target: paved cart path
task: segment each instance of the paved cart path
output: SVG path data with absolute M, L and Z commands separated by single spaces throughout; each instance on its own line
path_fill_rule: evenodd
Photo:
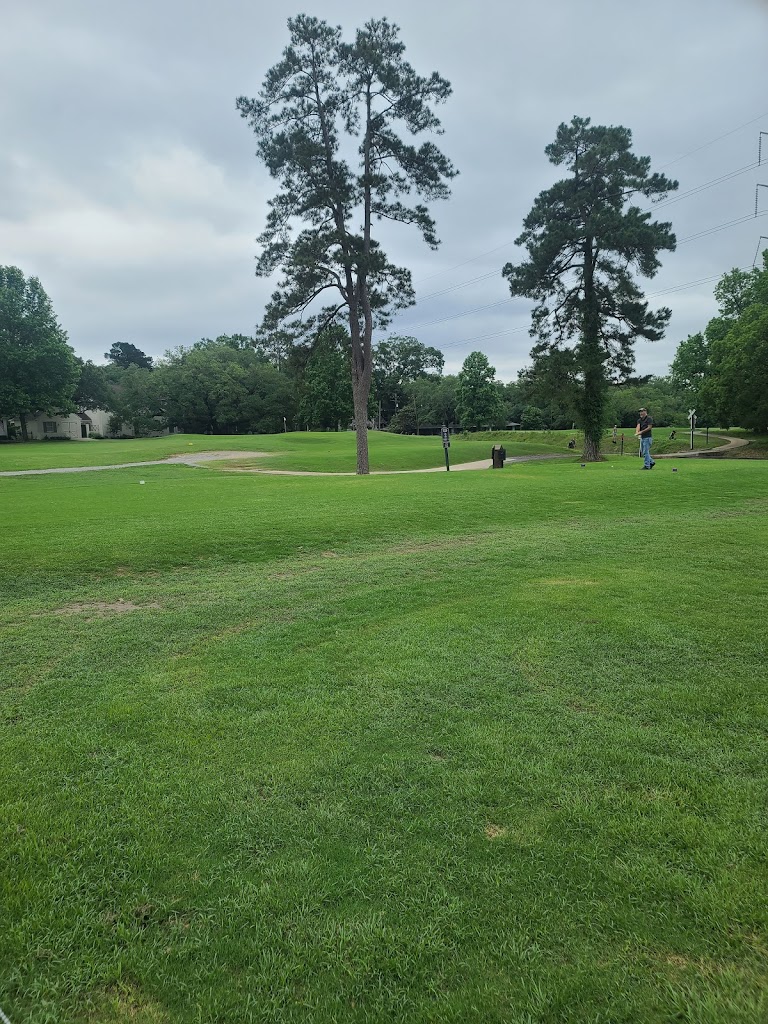
M 655 455 L 653 460 L 664 458 L 680 458 L 705 457 L 711 454 L 722 452 L 745 446 L 749 444 L 747 440 L 740 438 L 727 438 L 721 435 L 714 435 L 713 433 L 712 437 L 726 442 L 725 444 L 712 448 L 685 451 L 674 453 Z M 695 435 L 705 436 L 705 431 L 694 431 Z
M 39 469 L 0 472 L 0 477 L 10 477 L 73 473 L 131 468 L 139 468 L 157 465 L 180 464 L 196 467 L 208 462 L 245 458 L 267 458 L 277 453 L 227 450 L 223 451 L 184 454 L 159 460 L 108 465 Z M 259 467 L 249 467 L 229 471 L 236 472 L 260 473 L 271 475 L 310 476 L 356 476 L 353 472 L 337 473 L 282 470 L 272 470 Z M 573 454 L 556 454 L 517 456 L 506 459 L 506 463 L 512 463 L 561 458 L 572 458 Z M 452 471 L 490 469 L 491 463 L 485 459 L 450 466 Z M 394 471 L 374 471 L 369 475 L 389 475 L 415 473 L 445 472 L 444 466 L 423 469 Z
M 157 460 L 108 465 L 35 469 L 19 471 L 1 471 L 0 477 L 9 477 L 74 473 L 175 464 L 181 464 L 196 467 L 208 462 L 247 458 L 268 458 L 278 453 L 225 450 L 183 454 Z M 715 439 L 724 440 L 725 444 L 713 448 L 656 455 L 656 459 L 703 457 L 747 445 L 748 441 L 741 438 L 727 438 L 720 435 L 712 435 Z M 354 472 L 333 473 L 317 471 L 300 471 L 250 467 L 229 470 L 233 472 L 258 473 L 268 475 L 303 476 L 356 476 Z M 510 464 L 553 459 L 565 459 L 579 457 L 573 452 L 508 457 L 504 463 Z M 446 472 L 444 465 L 422 469 L 391 471 L 372 471 L 370 475 L 395 475 Z M 492 467 L 488 459 L 451 465 L 451 471 L 483 470 Z M 696 431 L 702 437 L 704 432 Z
M 229 470 L 231 472 L 246 472 L 270 475 L 309 476 L 354 476 L 358 474 L 351 472 L 332 473 L 317 471 L 306 471 L 274 470 L 257 467 Z M 564 458 L 573 458 L 572 454 L 553 453 L 523 456 L 509 457 L 505 460 L 505 464 Z M 433 473 L 446 472 L 446 467 L 442 466 L 419 469 L 392 471 L 371 471 L 369 475 L 400 475 L 420 473 Z M 450 471 L 458 471 L 490 469 L 493 464 L 487 459 L 451 465 Z

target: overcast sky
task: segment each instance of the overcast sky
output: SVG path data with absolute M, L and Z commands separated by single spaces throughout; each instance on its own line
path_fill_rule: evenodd
M 441 0 L 269 4 L 231 0 L 65 0 L 0 0 L 0 264 L 13 264 L 40 278 L 78 355 L 100 361 L 113 342 L 129 341 L 155 357 L 174 346 L 223 333 L 252 333 L 274 284 L 254 277 L 255 244 L 275 185 L 254 157 L 255 140 L 234 107 L 237 95 L 256 96 L 263 77 L 287 43 L 286 18 L 303 11 L 342 26 L 348 37 L 369 18 L 385 15 L 401 27 L 407 58 L 421 74 L 437 70 L 453 84 L 453 96 L 440 110 L 445 132 L 439 144 L 460 171 L 450 200 L 433 206 L 442 243 L 437 253 L 427 249 L 414 229 L 402 228 L 388 236 L 389 258 L 412 269 L 420 302 L 397 318 L 390 332 L 410 334 L 445 351 L 447 371 L 457 371 L 470 350 L 483 350 L 506 381 L 528 362 L 530 301 L 510 298 L 500 267 L 523 256 L 513 243 L 537 193 L 559 176 L 543 154 L 560 122 L 587 115 L 597 124 L 622 124 L 633 131 L 634 149 L 680 182 L 680 200 L 659 211 L 658 218 L 671 220 L 680 244 L 646 288 L 652 302 L 674 309 L 665 341 L 637 345 L 637 372 L 665 373 L 678 342 L 703 327 L 715 310 L 711 292 L 718 276 L 734 267 L 751 267 L 761 232 L 768 236 L 768 216 L 754 218 L 756 183 L 768 181 L 768 135 L 763 136 L 763 165 L 757 168 L 759 132 L 768 132 L 768 3 L 764 0 L 584 0 L 485 0 L 451 4 Z M 688 241 L 691 236 L 742 218 L 742 222 Z M 688 197 L 683 194 L 729 174 L 727 179 Z M 760 190 L 760 213 L 768 213 L 768 188 Z

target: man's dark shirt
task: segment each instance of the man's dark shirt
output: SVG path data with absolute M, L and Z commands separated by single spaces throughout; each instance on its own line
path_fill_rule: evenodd
M 652 430 L 648 429 L 648 433 L 642 433 L 646 428 L 652 428 L 653 424 L 653 420 L 651 416 L 640 417 L 639 424 L 639 428 L 642 437 L 652 437 Z

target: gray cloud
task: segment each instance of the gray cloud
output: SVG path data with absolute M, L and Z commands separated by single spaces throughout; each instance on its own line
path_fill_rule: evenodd
M 287 40 L 285 20 L 301 8 L 193 0 L 135 0 L 128 6 L 81 0 L 33 0 L 5 15 L 0 47 L 0 260 L 40 276 L 78 353 L 97 359 L 115 341 L 130 341 L 154 355 L 205 335 L 253 329 L 273 284 L 253 277 L 255 245 L 274 186 L 253 156 L 255 142 L 234 108 L 236 95 L 255 95 L 267 68 L 276 61 Z M 597 0 L 579 6 L 564 0 L 522 5 L 484 0 L 471 6 L 391 0 L 386 9 L 337 0 L 314 12 L 350 32 L 368 18 L 385 13 L 400 25 L 410 61 L 421 71 L 438 70 L 452 82 L 455 94 L 441 112 L 445 129 L 441 145 L 461 171 L 450 201 L 435 208 L 442 248 L 433 254 L 406 228 L 386 234 L 389 256 L 412 269 L 421 301 L 392 325 L 444 348 L 448 369 L 455 371 L 472 348 L 483 349 L 506 380 L 527 362 L 529 303 L 509 297 L 500 267 L 521 255 L 512 243 L 537 193 L 557 177 L 543 152 L 560 122 L 576 114 L 632 128 L 636 150 L 679 179 L 681 193 L 756 161 L 758 130 L 768 130 L 768 115 L 742 128 L 765 108 L 764 46 L 768 9 L 754 0 L 629 4 Z M 674 311 L 666 340 L 637 346 L 638 372 L 665 372 L 677 343 L 713 315 L 712 280 L 675 293 L 666 290 L 751 264 L 759 234 L 768 234 L 768 220 L 758 218 L 680 245 L 646 289 Z M 755 183 L 768 180 L 768 151 L 763 165 L 658 211 L 682 239 L 753 212 Z

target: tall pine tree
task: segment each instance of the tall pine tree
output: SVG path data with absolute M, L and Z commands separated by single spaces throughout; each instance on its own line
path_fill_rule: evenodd
M 357 473 L 368 473 L 367 419 L 372 367 L 371 339 L 374 326 L 384 326 L 394 311 L 412 304 L 414 298 L 410 272 L 390 262 L 374 235 L 374 221 L 384 219 L 416 226 L 431 249 L 438 246 L 434 223 L 424 203 L 407 201 L 412 195 L 429 201 L 449 196 L 448 181 L 457 174 L 450 162 L 431 141 L 412 146 L 403 136 L 441 131 L 433 106 L 449 98 L 451 85 L 436 73 L 421 78 L 405 60 L 398 28 L 385 19 L 369 21 L 350 45 L 342 42 L 341 31 L 316 18 L 301 15 L 288 21 L 290 40 L 280 62 L 268 71 L 258 99 L 238 98 L 237 108 L 253 129 L 258 141 L 257 154 L 282 188 L 272 200 L 256 269 L 260 277 L 281 270 L 283 275 L 266 310 L 263 329 L 267 334 L 288 323 L 295 336 L 311 337 L 342 316 L 351 336 L 351 369 L 357 442 Z M 313 315 L 317 300 L 330 295 L 334 303 Z
M 650 157 L 636 157 L 631 151 L 631 132 L 623 127 L 592 126 L 589 119 L 574 117 L 570 124 L 560 124 L 555 141 L 544 150 L 554 166 L 564 166 L 570 175 L 539 194 L 516 242 L 528 250 L 528 260 L 517 265 L 509 263 L 502 269 L 513 295 L 535 299 L 531 335 L 539 340 L 532 353 L 534 358 L 564 348 L 572 348 L 579 396 L 579 410 L 585 437 L 584 459 L 599 460 L 608 380 L 625 378 L 634 366 L 633 342 L 641 337 L 651 341 L 660 340 L 672 312 L 667 308 L 651 311 L 632 275 L 633 269 L 643 276 L 653 278 L 660 265 L 658 252 L 675 249 L 676 241 L 669 223 L 652 222 L 650 213 L 629 202 L 634 194 L 657 199 L 676 189 L 678 183 L 650 170 Z

